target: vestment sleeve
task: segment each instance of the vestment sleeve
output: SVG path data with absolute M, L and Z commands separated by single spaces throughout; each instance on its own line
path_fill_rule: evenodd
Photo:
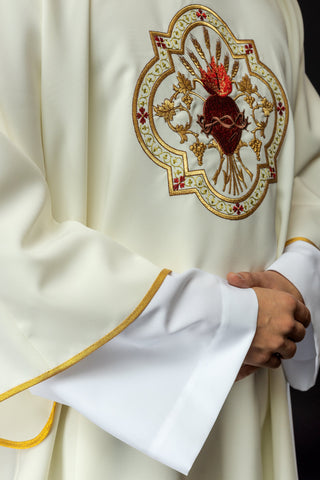
M 296 241 L 286 247 L 284 254 L 269 267 L 270 270 L 276 271 L 284 276 L 295 285 L 300 292 L 311 314 L 311 323 L 307 330 L 306 335 L 302 342 L 297 344 L 297 351 L 295 355 L 292 359 L 282 361 L 286 377 L 291 386 L 300 390 L 306 390 L 310 388 L 315 384 L 319 368 L 320 342 L 319 334 L 320 314 L 320 299 L 319 295 L 320 287 L 320 251 L 312 245 L 304 241 Z
M 216 276 L 196 269 L 192 269 L 182 274 L 174 274 L 167 276 L 160 289 L 136 321 L 124 331 L 99 350 L 66 371 L 30 389 L 35 394 L 71 406 L 109 433 L 160 462 L 186 475 L 201 449 L 217 417 L 232 386 L 252 341 L 256 329 L 257 299 L 252 289 L 238 289 Z
M 125 328 L 141 313 L 161 284 L 168 272 L 130 251 L 103 233 L 88 227 L 83 219 L 68 213 L 66 220 L 57 219 L 52 210 L 50 185 L 47 181 L 47 167 L 43 144 L 42 117 L 43 100 L 41 94 L 43 81 L 41 66 L 42 34 L 41 10 L 37 2 L 1 2 L 0 58 L 2 69 L 0 77 L 0 261 L 1 272 L 0 289 L 0 334 L 1 338 L 0 359 L 0 400 L 4 400 L 35 383 L 57 373 L 89 354 Z M 75 196 L 83 177 L 79 168 L 75 173 L 75 182 L 70 188 Z M 74 89 L 85 89 L 81 79 L 75 79 Z M 74 30 L 87 31 L 81 21 L 82 15 Z M 79 117 L 79 123 L 71 128 L 80 130 L 83 126 Z M 78 166 L 86 159 L 77 157 Z M 61 138 L 61 142 L 68 145 L 68 141 Z M 70 151 L 70 162 L 74 159 Z M 59 157 L 57 148 L 57 166 Z

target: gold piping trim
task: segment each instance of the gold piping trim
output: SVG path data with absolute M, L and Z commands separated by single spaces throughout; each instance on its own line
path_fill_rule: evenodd
M 12 441 L 0 438 L 0 446 L 15 449 L 27 449 L 38 445 L 47 437 L 50 432 L 54 419 L 56 408 L 56 404 L 54 401 L 50 415 L 47 422 L 44 427 L 38 435 L 32 439 L 25 441 Z
M 105 344 L 120 333 L 132 323 L 143 311 L 157 292 L 168 274 L 172 271 L 163 268 L 143 299 L 130 315 L 119 325 L 106 335 L 96 342 L 60 365 L 40 375 L 5 392 L 0 395 L 0 402 L 5 400 L 35 385 L 64 371 L 89 355 Z
M 319 247 L 310 240 L 304 237 L 295 237 L 291 239 L 290 239 L 286 242 L 285 247 L 286 247 L 291 244 L 298 241 L 302 241 L 306 242 L 310 244 L 319 250 Z

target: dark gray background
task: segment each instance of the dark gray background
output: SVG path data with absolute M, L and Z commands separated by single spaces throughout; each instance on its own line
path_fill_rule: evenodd
M 320 474 L 319 462 L 318 458 L 320 453 L 320 382 L 318 377 L 317 385 L 307 392 L 299 392 L 292 389 L 292 400 L 294 425 L 298 464 L 299 476 L 299 480 L 320 480 Z M 319 43 L 317 28 L 319 23 L 319 19 L 315 7 L 315 2 L 304 0 L 298 0 L 303 15 L 305 30 L 305 45 L 306 71 L 313 84 L 320 94 L 320 51 L 318 47 Z
M 305 48 L 306 66 L 306 70 L 312 82 L 320 94 L 320 71 L 319 64 L 320 56 L 319 51 L 317 48 L 317 44 L 319 44 L 319 40 L 317 36 L 319 24 L 319 16 L 315 7 L 316 2 L 312 2 L 309 0 L 298 0 L 303 15 L 305 30 Z M 309 479 L 301 479 L 305 480 Z

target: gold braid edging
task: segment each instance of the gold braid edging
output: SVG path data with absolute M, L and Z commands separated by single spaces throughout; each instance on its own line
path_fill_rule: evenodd
M 161 286 L 167 275 L 171 273 L 171 270 L 163 269 L 159 274 L 145 296 L 139 304 L 127 318 L 119 325 L 106 335 L 96 342 L 88 347 L 65 362 L 50 370 L 9 390 L 1 394 L 0 395 L 0 402 L 1 402 L 35 385 L 56 375 L 66 370 L 88 356 L 120 333 L 132 323 L 136 320 L 136 318 L 140 315 L 150 302 Z
M 285 247 L 286 247 L 295 242 L 299 241 L 303 241 L 310 244 L 319 250 L 320 250 L 318 246 L 310 240 L 304 237 L 295 237 L 290 239 L 286 242 Z
M 0 438 L 0 446 L 15 449 L 27 449 L 38 445 L 47 437 L 50 432 L 54 419 L 57 404 L 54 401 L 50 415 L 47 422 L 44 427 L 38 435 L 32 439 L 25 441 L 12 441 Z

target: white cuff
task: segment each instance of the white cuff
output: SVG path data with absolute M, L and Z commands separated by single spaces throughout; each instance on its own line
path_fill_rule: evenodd
M 157 294 L 137 320 L 124 331 L 104 346 L 68 370 L 32 388 L 33 393 L 71 406 L 109 433 L 151 457 L 186 475 L 201 449 L 217 417 L 230 390 L 252 341 L 256 329 L 257 301 L 255 294 L 251 289 L 237 289 L 218 277 L 198 270 L 190 270 L 183 274 L 174 274 L 167 277 Z
M 300 292 L 311 314 L 312 324 L 308 327 L 306 335 L 303 341 L 297 344 L 297 351 L 295 355 L 292 359 L 283 361 L 283 367 L 288 381 L 292 387 L 301 390 L 306 390 L 312 387 L 316 380 L 319 367 L 320 314 L 320 251 L 307 242 L 297 241 L 288 246 L 282 256 L 267 269 L 279 272 L 295 285 Z

